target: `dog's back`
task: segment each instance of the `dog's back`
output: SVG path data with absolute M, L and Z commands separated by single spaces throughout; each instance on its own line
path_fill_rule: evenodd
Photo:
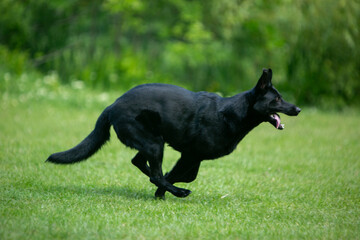
M 110 121 L 118 133 L 118 137 L 125 142 L 129 139 L 122 139 L 121 135 L 128 135 L 129 129 L 129 125 L 141 128 L 144 126 L 151 132 L 156 135 L 160 135 L 164 140 L 175 149 L 181 152 L 188 151 L 199 152 L 201 146 L 205 146 L 207 153 L 217 145 L 215 139 L 221 137 L 221 132 L 224 127 L 223 121 L 219 113 L 223 98 L 213 93 L 203 92 L 192 92 L 180 87 L 166 84 L 145 84 L 137 87 L 129 91 L 115 101 L 111 106 Z M 212 141 L 211 146 L 205 141 Z M 128 119 L 133 119 L 130 124 Z M 223 142 L 224 138 L 219 141 Z

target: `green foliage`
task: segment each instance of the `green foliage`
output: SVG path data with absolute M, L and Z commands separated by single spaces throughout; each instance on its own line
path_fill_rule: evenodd
M 61 85 L 57 87 L 58 78 L 55 74 L 43 79 L 47 86 L 40 96 L 15 95 L 1 96 L 0 149 L 0 239 L 76 239 L 262 239 L 357 239 L 360 233 L 360 190 L 360 164 L 358 157 L 360 153 L 359 128 L 348 127 L 359 125 L 360 112 L 327 113 L 306 109 L 297 118 L 281 117 L 288 127 L 283 131 L 278 131 L 267 123 L 261 124 L 244 139 L 234 153 L 219 160 L 203 162 L 197 179 L 191 183 L 178 185 L 190 189 L 194 192 L 184 200 L 168 194 L 166 201 L 157 201 L 153 199 L 155 188 L 143 174 L 130 163 L 135 151 L 126 148 L 118 141 L 114 131 L 110 141 L 102 150 L 85 162 L 68 166 L 61 166 L 43 163 L 49 154 L 69 148 L 80 142 L 92 129 L 99 114 L 112 100 L 113 96 L 106 100 L 90 96 L 100 96 L 76 84 L 65 91 Z M 164 171 L 168 171 L 179 157 L 178 153 L 168 148 L 165 152 Z M 60 96 L 50 97 L 58 91 Z
M 169 0 L 150 1 L 146 0 L 66 1 L 61 0 L 51 1 L 39 0 L 19 1 L 4 0 L 0 2 L 0 8 L 4 10 L 0 17 L 0 59 L 7 63 L 1 67 L 0 76 L 8 72 L 19 74 L 32 68 L 36 72 L 44 74 L 55 71 L 63 83 L 70 83 L 74 81 L 83 81 L 87 86 L 104 89 L 118 87 L 126 89 L 138 84 L 148 82 L 162 82 L 179 84 L 195 90 L 217 91 L 229 95 L 252 87 L 259 76 L 263 67 L 272 67 L 275 75 L 274 82 L 286 96 L 301 104 L 310 104 L 326 106 L 341 106 L 360 103 L 360 69 L 360 51 L 356 44 L 360 41 L 360 3 L 355 0 L 321 0 L 317 1 L 291 0 L 268 1 L 206 0 L 195 1 L 181 0 Z
M 9 71 L 15 74 L 20 74 L 26 71 L 29 67 L 27 54 L 17 50 L 10 50 L 6 47 L 2 45 L 0 45 L 0 63 L 1 61 L 0 68 L 0 72 L 5 73 L 3 72 Z
M 303 87 L 296 92 L 299 98 L 301 94 L 306 102 L 317 102 L 322 101 L 327 104 L 334 104 L 334 100 L 339 104 L 344 104 L 349 103 L 355 99 L 360 100 L 356 96 L 360 89 L 360 51 L 358 47 L 355 43 L 360 41 L 360 34 L 359 30 L 360 22 L 360 3 L 353 1 L 335 1 L 332 5 L 327 1 L 304 1 L 301 6 L 303 10 L 302 13 L 305 25 L 300 28 L 299 36 L 293 44 L 290 54 L 290 62 L 288 66 L 289 84 L 296 85 L 300 84 Z M 304 94 L 309 91 L 312 94 Z

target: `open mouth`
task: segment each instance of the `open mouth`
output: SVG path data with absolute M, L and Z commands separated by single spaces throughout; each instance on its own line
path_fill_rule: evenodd
M 279 115 L 275 113 L 274 114 L 270 114 L 269 117 L 268 122 L 272 124 L 275 128 L 280 130 L 284 129 L 284 124 L 281 124 L 281 120 Z

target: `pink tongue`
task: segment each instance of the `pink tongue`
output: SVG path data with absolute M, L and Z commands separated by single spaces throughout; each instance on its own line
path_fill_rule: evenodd
M 276 114 L 274 114 L 274 117 L 277 123 L 276 126 L 277 130 L 278 129 L 280 125 L 280 121 L 281 123 L 279 116 Z

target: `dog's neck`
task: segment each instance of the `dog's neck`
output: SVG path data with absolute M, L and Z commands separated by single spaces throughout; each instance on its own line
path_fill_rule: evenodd
M 222 112 L 229 122 L 230 127 L 232 132 L 240 138 L 240 140 L 249 132 L 254 128 L 264 121 L 262 117 L 253 110 L 253 106 L 256 100 L 256 94 L 254 89 L 248 91 L 240 93 L 232 97 L 226 98 L 223 99 L 221 109 L 220 111 Z M 244 111 L 245 108 L 248 111 Z M 239 135 L 237 134 L 242 133 Z

